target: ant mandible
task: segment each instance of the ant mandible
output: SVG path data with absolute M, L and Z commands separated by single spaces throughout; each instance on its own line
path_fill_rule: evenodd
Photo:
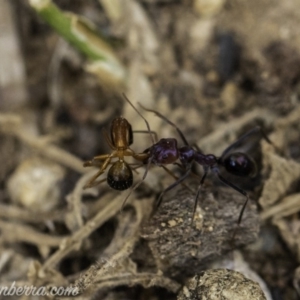
M 179 160 L 185 171 L 183 175 L 161 193 L 157 201 L 156 209 L 161 205 L 162 198 L 165 193 L 184 181 L 191 173 L 191 169 L 194 162 L 200 164 L 204 169 L 204 173 L 200 181 L 195 198 L 192 219 L 192 224 L 194 219 L 200 193 L 202 186 L 209 171 L 210 170 L 216 174 L 220 181 L 245 196 L 246 198 L 241 210 L 237 223 L 238 225 L 241 223 L 242 217 L 249 199 L 248 193 L 223 177 L 220 171 L 220 167 L 224 167 L 227 172 L 233 175 L 241 177 L 254 177 L 257 173 L 257 166 L 254 160 L 247 153 L 241 152 L 233 152 L 231 151 L 251 136 L 258 133 L 269 143 L 273 145 L 271 142 L 258 125 L 243 135 L 235 142 L 226 148 L 220 157 L 217 157 L 213 154 L 204 154 L 197 146 L 197 150 L 190 146 L 182 132 L 176 125 L 160 113 L 158 111 L 147 109 L 142 106 L 144 110 L 152 112 L 175 128 L 184 144 L 181 148 L 177 146 L 177 140 L 173 138 L 162 139 L 144 151 L 148 156 L 144 163 L 162 166 L 165 164 L 172 164 Z
M 85 184 L 84 189 L 97 185 L 105 181 L 112 188 L 116 190 L 125 190 L 132 186 L 133 182 L 133 175 L 132 170 L 129 164 L 125 162 L 124 157 L 129 156 L 141 162 L 148 158 L 148 153 L 136 153 L 129 147 L 133 142 L 133 132 L 149 133 L 154 144 L 154 140 L 152 134 L 157 134 L 150 130 L 149 124 L 146 120 L 133 105 L 127 97 L 123 94 L 126 100 L 137 112 L 143 119 L 145 121 L 148 131 L 133 131 L 129 122 L 124 117 L 116 117 L 112 122 L 110 128 L 110 138 L 106 131 L 102 131 L 107 143 L 113 151 L 109 154 L 105 154 L 94 157 L 92 160 L 84 162 L 84 167 L 88 167 L 92 166 L 99 167 L 101 164 L 100 170 Z M 96 180 L 107 168 L 111 163 L 112 165 L 108 171 L 107 178 L 97 181 Z M 112 163 L 110 161 L 114 158 L 118 158 L 118 160 Z

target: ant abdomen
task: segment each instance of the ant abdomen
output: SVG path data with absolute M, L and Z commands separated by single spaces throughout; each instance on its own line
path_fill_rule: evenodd
M 116 161 L 111 167 L 108 172 L 107 177 L 107 182 L 110 187 L 116 190 L 125 190 L 132 186 L 133 182 L 133 174 L 131 169 L 129 165 L 123 161 Z
M 222 164 L 228 172 L 234 175 L 246 177 L 254 177 L 257 173 L 257 166 L 253 159 L 251 157 L 244 153 L 238 152 L 231 154 L 225 158 L 222 162 Z

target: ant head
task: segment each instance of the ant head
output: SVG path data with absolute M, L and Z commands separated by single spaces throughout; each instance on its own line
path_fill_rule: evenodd
M 133 180 L 133 174 L 131 169 L 129 165 L 123 161 L 116 161 L 110 168 L 107 175 L 107 182 L 110 187 L 116 190 L 125 190 L 132 186 Z
M 221 163 L 225 168 L 228 172 L 234 175 L 246 177 L 254 177 L 257 173 L 257 168 L 256 164 L 252 158 L 246 154 L 241 152 L 235 152 L 237 153 L 232 153 L 223 159 L 222 159 Z
M 162 139 L 155 144 L 149 149 L 150 151 L 150 155 L 152 158 L 152 162 L 157 165 L 168 164 L 174 163 L 178 158 L 179 157 L 179 153 L 177 145 L 177 140 L 172 138 L 168 138 L 166 139 Z

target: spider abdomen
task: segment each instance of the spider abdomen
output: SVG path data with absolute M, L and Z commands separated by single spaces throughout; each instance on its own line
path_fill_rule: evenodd
M 110 187 L 116 190 L 125 190 L 132 186 L 133 182 L 133 174 L 131 169 L 129 165 L 123 161 L 116 161 L 111 167 L 108 172 L 107 177 L 107 182 Z

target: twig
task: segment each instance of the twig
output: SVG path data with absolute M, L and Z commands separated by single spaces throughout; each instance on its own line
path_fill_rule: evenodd
M 2 113 L 0 115 L 0 121 L 1 130 L 2 132 L 4 126 L 4 130 L 8 130 L 8 128 L 13 128 L 11 127 L 19 126 L 22 122 L 22 120 L 20 116 L 16 114 Z
M 92 175 L 90 174 L 94 172 L 95 171 L 92 171 L 80 177 L 80 178 L 77 182 L 73 190 L 66 198 L 68 202 L 70 210 L 66 215 L 66 223 L 68 227 L 71 231 L 75 231 L 82 227 L 83 226 L 82 209 L 82 205 L 81 201 L 82 195 L 84 191 L 83 188 L 86 183 L 88 180 Z
M 131 254 L 136 243 L 139 238 L 138 232 L 139 232 L 140 225 L 143 219 L 148 216 L 151 211 L 150 207 L 152 204 L 153 199 L 146 199 L 144 200 L 138 200 L 134 201 L 134 206 L 136 210 L 136 219 L 134 223 L 130 226 L 128 234 L 125 234 L 126 238 L 122 238 L 122 241 L 125 241 L 122 248 L 116 253 L 107 259 L 100 261 L 100 264 L 96 264 L 92 266 L 75 282 L 74 287 L 78 288 L 80 294 L 91 287 L 96 282 L 100 281 L 105 276 L 113 274 L 115 277 L 117 273 L 130 272 L 136 272 L 135 264 L 129 259 L 129 255 Z M 105 256 L 109 256 L 112 251 L 116 251 L 114 246 L 119 244 L 119 235 L 117 235 L 106 250 L 105 252 Z M 123 226 L 120 222 L 119 229 Z
M 200 139 L 197 143 L 204 152 L 205 153 L 215 153 L 219 150 L 220 152 L 224 150 L 227 146 L 229 144 L 237 137 L 237 132 L 239 132 L 242 127 L 257 119 L 262 120 L 268 124 L 273 122 L 276 118 L 276 116 L 268 110 L 259 108 L 261 109 L 255 109 L 239 118 L 235 119 L 228 123 L 226 123 L 226 126 L 220 126 L 210 134 Z M 224 141 L 224 137 L 228 139 Z
M 12 204 L 8 205 L 2 204 L 0 204 L 0 218 L 3 218 L 13 220 L 26 222 L 31 223 L 40 223 L 48 221 L 58 221 L 62 222 L 64 220 L 65 210 L 60 209 L 60 210 L 53 211 L 49 212 L 40 212 L 38 213 L 27 210 L 25 208 L 21 208 Z
M 94 231 L 100 226 L 116 214 L 120 210 L 124 196 L 121 194 L 116 197 L 117 198 L 112 199 L 110 203 L 101 211 L 99 212 L 81 228 L 77 231 L 68 239 L 64 245 L 61 245 L 60 249 L 55 252 L 44 264 L 42 268 L 45 270 L 55 267 L 61 260 L 74 250 L 75 250 L 78 245 L 82 240 L 86 238 Z
M 39 137 L 31 135 L 26 132 L 22 129 L 22 121 L 20 116 L 12 114 L 8 115 L 0 114 L 0 120 L 1 132 L 8 135 L 12 135 L 18 138 L 24 143 L 40 153 L 40 154 L 80 173 L 86 173 L 89 171 L 83 167 L 83 161 L 66 151 L 56 146 L 49 144 L 45 141 L 43 137 Z
M 1 30 L 0 41 L 1 65 L 0 70 L 0 79 L 1 101 L 1 110 L 9 109 L 10 111 L 18 107 L 23 107 L 29 99 L 28 96 L 26 86 L 26 75 L 24 57 L 23 57 L 19 41 L 19 33 L 15 21 L 12 2 L 8 0 L 3 0 L 0 5 L 0 26 Z
M 29 146 L 45 157 L 55 161 L 80 173 L 86 173 L 88 170 L 83 167 L 83 163 L 80 159 L 66 151 L 54 145 L 50 145 L 44 141 L 42 137 L 36 137 L 29 134 L 20 129 L 20 127 L 18 126 L 8 126 L 9 122 L 16 120 L 17 119 L 9 118 L 7 120 L 8 124 L 3 124 L 1 131 L 5 134 L 12 135 L 16 137 Z M 5 121 L 5 117 L 3 120 L 0 115 L 0 120 Z M 18 123 L 20 126 L 23 123 Z
M 128 240 L 122 248 L 113 256 L 108 259 L 110 260 L 103 260 L 99 263 L 91 266 L 74 284 L 74 288 L 77 288 L 80 294 L 94 286 L 95 281 L 96 282 L 102 279 L 101 278 L 110 274 L 117 274 L 120 269 L 123 273 L 125 271 L 123 261 L 127 260 L 127 268 L 128 266 L 128 262 L 132 264 L 134 263 L 130 260 L 128 258 L 138 238 L 139 237 L 135 236 Z M 132 270 L 132 266 L 130 269 Z M 128 267 L 127 270 L 128 273 Z
M 0 256 L 0 273 L 4 272 L 3 271 L 3 270 L 9 262 L 13 256 L 14 252 L 11 250 L 6 250 L 2 251 L 2 252 Z
M 118 215 L 118 226 L 116 230 L 115 231 L 114 236 L 112 240 L 108 246 L 103 252 L 100 257 L 100 260 L 108 258 L 110 261 L 110 257 L 114 255 L 117 252 L 125 245 L 127 241 L 132 239 L 133 237 L 137 236 L 137 232 L 139 229 L 141 219 L 137 220 L 137 216 L 134 216 L 134 215 L 133 211 L 128 211 Z M 132 221 L 135 220 L 134 222 Z
M 149 273 L 140 273 L 133 275 L 127 273 L 123 274 L 118 274 L 118 276 L 112 276 L 111 278 L 107 278 L 105 281 L 97 283 L 97 282 L 93 284 L 93 289 L 96 290 L 108 288 L 112 289 L 113 288 L 119 286 L 126 286 L 141 285 L 146 288 L 153 287 L 153 286 L 162 287 L 174 293 L 178 292 L 181 287 L 181 285 L 175 281 L 171 279 L 157 274 Z
M 37 245 L 43 246 L 47 246 L 56 247 L 60 245 L 65 238 L 66 237 L 56 237 L 41 233 L 36 231 L 32 228 L 23 224 L 22 225 L 14 223 L 4 221 L 0 220 L 0 227 L 2 234 L 1 238 L 5 241 L 16 242 L 26 242 Z
M 260 216 L 262 220 L 265 220 L 271 217 L 280 218 L 288 216 L 296 213 L 300 211 L 300 194 L 293 194 L 289 196 L 288 196 L 283 199 L 277 204 L 273 206 L 266 208 L 265 209 L 261 214 L 261 216 Z
M 300 177 L 300 164 L 295 161 L 291 159 L 286 159 L 277 155 L 277 154 L 265 151 L 263 152 L 264 158 L 265 169 L 271 168 L 271 171 L 269 175 L 267 180 L 264 185 L 259 202 L 264 208 L 270 206 L 286 195 L 287 192 L 291 187 Z

